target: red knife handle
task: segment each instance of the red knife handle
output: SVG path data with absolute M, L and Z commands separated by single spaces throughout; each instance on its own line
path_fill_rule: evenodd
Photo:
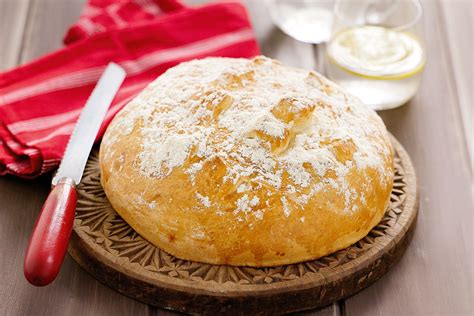
M 77 201 L 77 195 L 74 182 L 71 178 L 62 178 L 53 188 L 44 204 L 31 236 L 29 242 L 24 261 L 24 274 L 27 280 L 32 284 L 36 286 L 44 286 L 52 282 L 57 275 L 64 259 L 72 229 Z

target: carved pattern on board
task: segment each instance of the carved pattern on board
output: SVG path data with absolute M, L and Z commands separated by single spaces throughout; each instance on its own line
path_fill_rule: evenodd
M 307 277 L 313 274 L 321 274 L 326 269 L 332 269 L 338 267 L 358 258 L 369 251 L 375 246 L 377 239 L 387 237 L 396 225 L 405 209 L 406 192 L 405 173 L 400 157 L 395 156 L 395 172 L 394 183 L 389 206 L 381 222 L 371 230 L 367 236 L 352 246 L 316 260 L 269 268 L 261 268 L 220 266 L 193 262 L 179 259 L 167 253 L 153 245 L 141 237 L 115 212 L 109 203 L 101 186 L 98 153 L 96 149 L 91 155 L 81 183 L 78 187 L 79 198 L 74 226 L 76 232 L 81 231 L 89 237 L 90 241 L 98 245 L 101 249 L 115 257 L 118 262 L 129 263 L 138 271 L 142 269 L 155 274 L 192 281 L 209 282 L 221 284 L 229 283 L 240 284 L 269 284 Z M 370 275 L 358 279 L 358 283 L 363 283 Z

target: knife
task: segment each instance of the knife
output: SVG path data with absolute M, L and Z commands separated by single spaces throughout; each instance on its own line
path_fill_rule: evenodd
M 53 187 L 42 208 L 30 238 L 24 261 L 24 274 L 28 282 L 36 286 L 44 286 L 52 282 L 57 275 L 64 259 L 73 224 L 77 200 L 77 194 L 75 188 L 80 182 L 88 158 L 98 132 L 108 109 L 126 75 L 125 71 L 115 63 L 109 63 L 86 103 L 75 126 L 66 148 L 65 153 L 58 170 L 52 181 Z

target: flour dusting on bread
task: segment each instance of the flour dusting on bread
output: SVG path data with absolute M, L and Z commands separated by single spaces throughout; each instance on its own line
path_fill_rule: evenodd
M 288 67 L 270 58 L 258 57 L 252 59 L 210 58 L 186 62 L 170 69 L 152 83 L 126 106 L 114 119 L 105 133 L 100 150 L 101 183 L 111 205 L 136 232 L 163 250 L 181 259 L 217 264 L 245 266 L 273 266 L 311 260 L 347 247 L 364 237 L 381 219 L 389 202 L 393 181 L 393 156 L 389 136 L 380 118 L 373 111 L 316 72 Z
M 126 107 L 126 115 L 120 113 L 121 119 L 114 123 L 121 126 L 115 137 L 131 133 L 134 128 L 139 127 L 143 138 L 142 149 L 139 155 L 139 169 L 143 177 L 163 179 L 167 177 L 177 168 L 183 168 L 192 183 L 207 162 L 219 160 L 225 167 L 224 181 L 231 182 L 235 185 L 236 203 L 234 213 L 239 215 L 239 219 L 246 219 L 252 211 L 255 218 L 261 219 L 265 216 L 258 202 L 249 195 L 256 185 L 267 186 L 271 196 L 273 190 L 283 192 L 281 197 L 282 209 L 285 217 L 291 216 L 292 207 L 303 208 L 316 193 L 328 186 L 336 189 L 344 203 L 344 212 L 353 212 L 352 203 L 357 200 L 363 201 L 364 197 L 350 188 L 347 179 L 354 168 L 361 170 L 368 169 L 377 170 L 382 184 L 390 181 L 391 175 L 385 172 L 384 165 L 391 153 L 386 144 L 384 125 L 374 112 L 315 72 L 287 67 L 274 60 L 263 57 L 251 59 L 208 58 L 184 63 L 169 70 L 151 84 Z M 209 207 L 212 202 L 202 191 L 196 195 L 203 207 Z

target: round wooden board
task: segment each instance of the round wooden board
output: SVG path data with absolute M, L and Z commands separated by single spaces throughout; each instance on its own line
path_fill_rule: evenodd
M 259 312 L 274 313 L 284 313 L 320 307 L 358 292 L 378 279 L 396 263 L 405 250 L 414 230 L 417 215 L 418 199 L 415 173 L 409 157 L 399 142 L 392 138 L 395 151 L 395 178 L 390 204 L 381 222 L 364 238 L 352 246 L 317 260 L 270 268 L 259 268 L 220 266 L 180 260 L 166 253 L 143 239 L 112 209 L 101 187 L 97 150 L 93 151 L 88 163 L 81 183 L 78 187 L 79 198 L 74 226 L 68 252 L 79 264 L 101 282 L 130 297 L 162 308 L 191 313 L 239 312 L 243 314 Z

